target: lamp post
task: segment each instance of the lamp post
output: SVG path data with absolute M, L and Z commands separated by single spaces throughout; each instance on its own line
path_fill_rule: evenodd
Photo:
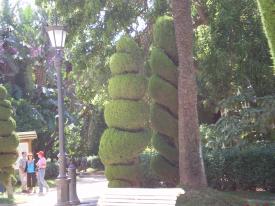
M 66 163 L 65 146 L 64 137 L 63 104 L 62 82 L 61 71 L 62 63 L 63 59 L 62 57 L 62 53 L 65 43 L 66 35 L 67 33 L 64 26 L 48 26 L 46 29 L 50 39 L 52 47 L 55 48 L 56 52 L 54 59 L 54 64 L 57 74 L 57 78 L 58 100 L 58 117 L 59 139 L 59 175 L 56 181 L 57 183 L 57 206 L 65 206 L 69 205 L 69 180 L 66 175 Z

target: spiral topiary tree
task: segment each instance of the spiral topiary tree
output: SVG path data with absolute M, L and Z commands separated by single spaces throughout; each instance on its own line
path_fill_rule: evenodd
M 273 66 L 275 69 L 275 1 L 273 0 L 257 0 L 259 9 L 261 14 L 261 17 L 264 28 L 268 41 L 269 46 L 271 51 L 271 55 L 273 59 Z
M 151 164 L 152 169 L 166 182 L 173 185 L 177 184 L 179 179 L 178 170 L 178 106 L 177 81 L 178 76 L 177 67 L 178 58 L 177 53 L 174 27 L 172 17 L 166 16 L 162 16 L 157 19 L 153 32 L 153 47 L 149 58 L 149 62 L 152 73 L 149 82 L 149 94 L 153 101 L 150 110 L 150 118 L 151 126 L 154 132 L 152 139 L 152 143 L 154 147 L 159 153 L 152 159 Z
M 139 48 L 133 39 L 124 35 L 117 43 L 116 48 L 116 52 L 110 59 L 110 68 L 113 76 L 109 81 L 108 90 L 112 100 L 106 105 L 104 113 L 105 120 L 108 127 L 102 135 L 99 150 L 99 154 L 102 161 L 105 166 L 105 174 L 109 182 L 109 187 L 135 187 L 139 186 L 140 176 L 140 165 L 138 159 L 139 154 L 146 148 L 150 141 L 150 135 L 146 128 L 148 120 L 149 108 L 142 100 L 147 88 L 147 83 L 145 77 L 139 74 L 143 64 Z
M 12 107 L 10 101 L 6 100 L 7 92 L 7 90 L 1 84 L 0 89 L 0 182 L 4 184 L 5 187 L 10 187 L 10 178 L 14 171 L 12 167 L 16 160 L 18 156 L 17 149 L 19 142 L 18 137 L 15 132 L 16 124 L 13 118 L 11 117 L 12 113 Z M 8 194 L 9 196 L 13 194 Z

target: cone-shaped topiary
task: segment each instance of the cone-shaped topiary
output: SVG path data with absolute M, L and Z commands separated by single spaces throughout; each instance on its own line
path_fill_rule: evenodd
M 158 18 L 154 26 L 153 37 L 154 42 L 153 43 L 154 47 L 151 51 L 149 59 L 152 75 L 149 81 L 149 94 L 153 101 L 150 108 L 150 118 L 151 126 L 155 133 L 152 139 L 152 143 L 154 147 L 159 153 L 151 161 L 151 167 L 165 182 L 176 185 L 179 179 L 178 174 L 178 118 L 177 120 L 178 112 L 178 101 L 177 82 L 178 74 L 176 65 L 178 60 L 177 53 L 173 21 L 172 17 L 164 16 Z
M 139 154 L 146 148 L 150 141 L 150 134 L 147 130 L 149 109 L 142 99 L 145 94 L 147 85 L 146 79 L 137 73 L 142 69 L 143 63 L 139 47 L 137 45 L 134 40 L 124 35 L 117 43 L 116 47 L 117 53 L 113 54 L 110 60 L 110 67 L 113 77 L 110 79 L 108 89 L 112 100 L 106 105 L 104 113 L 105 120 L 109 128 L 105 130 L 101 138 L 99 149 L 99 154 L 102 161 L 105 166 L 105 172 L 106 176 L 109 181 L 109 187 L 128 187 L 139 186 L 140 170 L 138 159 Z
M 15 162 L 18 156 L 17 152 L 17 148 L 19 143 L 18 138 L 15 132 L 14 131 L 16 126 L 15 122 L 11 117 L 12 112 L 11 107 L 12 109 L 10 102 L 7 100 L 5 100 L 7 93 L 6 89 L 1 84 L 0 89 L 0 182 L 1 182 L 5 185 L 7 185 L 9 179 L 13 172 L 13 170 L 12 166 Z
M 174 29 L 173 18 L 169 16 L 162 16 L 157 19 L 157 20 L 153 28 L 153 45 L 158 48 L 161 48 L 164 52 L 173 62 L 177 63 L 178 61 L 178 57 L 176 43 L 175 31 Z
M 259 9 L 261 14 L 261 17 L 266 35 L 268 40 L 269 48 L 270 46 L 271 53 L 273 60 L 273 64 L 274 70 L 275 72 L 275 1 L 273 0 L 257 0 Z

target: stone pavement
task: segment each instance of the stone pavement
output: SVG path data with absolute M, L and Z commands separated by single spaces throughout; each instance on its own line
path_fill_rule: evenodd
M 104 193 L 105 189 L 107 189 L 107 181 L 104 175 L 96 175 L 81 177 L 77 179 L 77 193 L 79 198 L 81 202 L 81 206 L 95 206 L 97 202 L 100 195 Z M 16 206 L 53 206 L 56 204 L 57 196 L 56 189 L 55 188 L 51 189 L 50 189 L 48 193 L 47 193 L 42 196 L 38 196 L 38 194 L 17 194 L 15 195 L 22 196 L 23 201 L 21 202 L 23 203 L 17 203 Z M 10 205 L 0 204 L 0 206 L 12 206 Z

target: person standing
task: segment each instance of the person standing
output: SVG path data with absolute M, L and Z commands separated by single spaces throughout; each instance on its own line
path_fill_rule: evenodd
M 44 178 L 45 178 L 46 163 L 46 159 L 44 155 L 44 152 L 43 151 L 39 151 L 37 154 L 39 159 L 37 163 L 36 164 L 38 171 L 37 177 L 39 189 L 39 194 L 43 194 L 43 187 L 45 187 L 47 192 L 48 192 L 49 188 L 48 184 L 47 183 Z
M 21 191 L 24 193 L 28 192 L 27 191 L 27 175 L 25 171 L 27 159 L 26 156 L 27 156 L 26 152 L 22 152 L 21 155 L 21 157 L 19 161 L 19 173 L 21 184 Z
M 27 182 L 28 192 L 32 193 L 33 192 L 35 193 L 36 192 L 35 188 L 36 184 L 36 168 L 35 161 L 34 161 L 32 153 L 29 153 L 27 157 L 26 169 L 25 170 L 27 173 Z

